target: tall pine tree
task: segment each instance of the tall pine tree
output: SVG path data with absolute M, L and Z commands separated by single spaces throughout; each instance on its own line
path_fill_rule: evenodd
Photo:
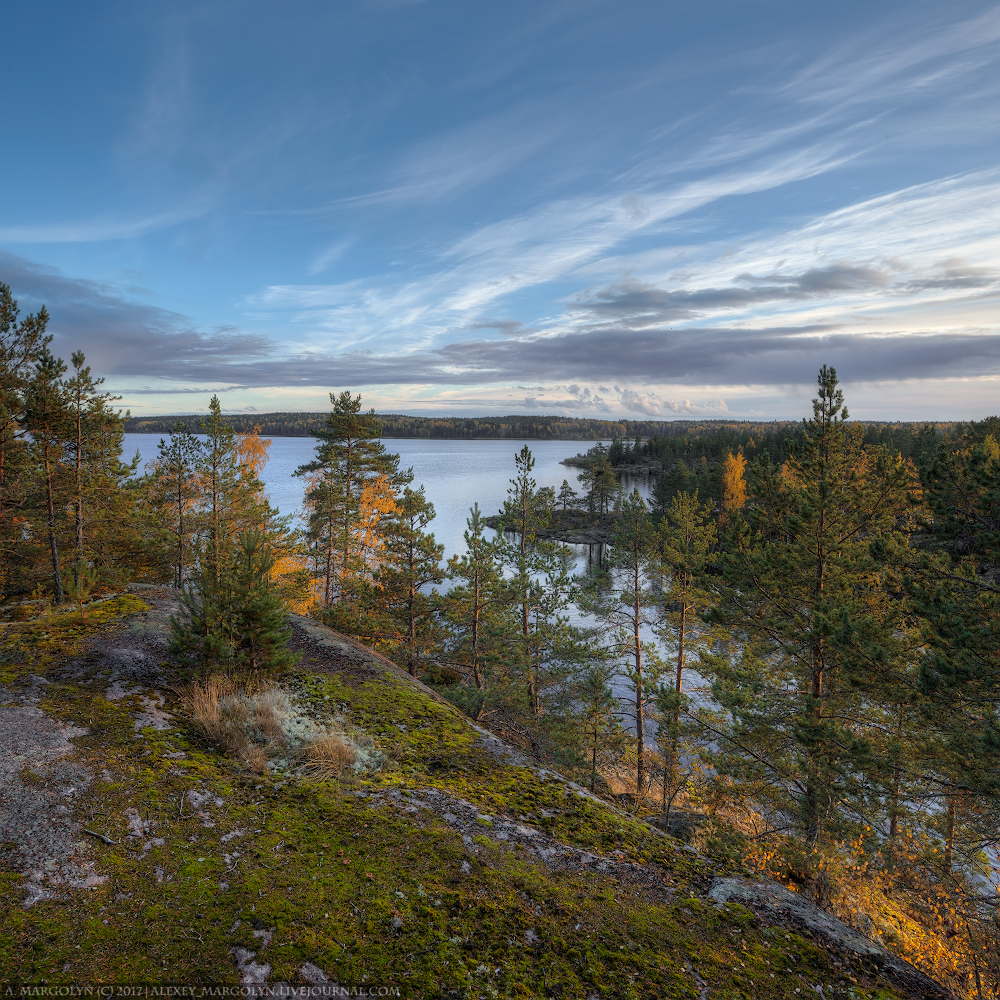
M 635 725 L 636 768 L 635 779 L 637 796 L 642 797 L 646 791 L 648 772 L 646 741 L 650 702 L 655 701 L 658 685 L 665 666 L 648 632 L 659 620 L 660 596 L 654 587 L 656 550 L 654 533 L 645 504 L 637 490 L 633 490 L 622 506 L 621 514 L 615 526 L 605 573 L 601 573 L 581 599 L 581 606 L 598 617 L 605 627 L 609 653 L 619 664 L 632 689 L 630 704 L 626 708 Z
M 441 564 L 443 548 L 426 529 L 435 517 L 433 504 L 428 501 L 423 486 L 416 490 L 406 485 L 385 528 L 384 559 L 376 574 L 376 588 L 381 591 L 380 600 L 385 606 L 390 643 L 401 657 L 409 673 L 414 676 L 420 675 L 422 654 L 435 643 L 436 634 L 433 596 L 425 589 L 443 581 L 444 573 Z
M 811 843 L 827 831 L 863 807 L 864 773 L 871 756 L 871 705 L 878 702 L 880 681 L 901 653 L 902 610 L 882 585 L 883 566 L 872 555 L 873 541 L 895 534 L 906 511 L 910 472 L 901 458 L 863 447 L 863 428 L 849 425 L 835 369 L 821 368 L 812 419 L 804 422 L 801 441 L 793 447 L 784 472 L 761 460 L 752 465 L 749 502 L 725 538 L 717 620 L 735 636 L 734 655 L 704 658 L 714 677 L 714 694 L 733 719 L 716 766 L 753 786 L 769 789 L 772 807 L 794 817 Z
M 64 361 L 52 355 L 46 346 L 39 351 L 33 375 L 25 394 L 25 425 L 31 436 L 31 451 L 37 472 L 36 491 L 38 515 L 45 525 L 44 534 L 50 560 L 52 589 L 57 604 L 62 604 L 64 597 L 59 536 L 66 533 L 65 518 L 66 502 L 69 493 L 70 469 L 67 458 L 72 429 L 67 390 L 62 378 L 67 369 Z
M 440 606 L 449 635 L 446 646 L 448 662 L 458 667 L 475 688 L 474 703 L 468 710 L 474 718 L 479 718 L 486 704 L 487 693 L 507 678 L 508 638 L 516 629 L 503 575 L 501 544 L 499 540 L 486 538 L 487 525 L 476 503 L 470 510 L 464 534 L 465 552 L 452 557 L 448 564 L 448 578 L 454 585 L 441 597 Z
M 666 724 L 661 726 L 660 749 L 665 758 L 664 785 L 676 785 L 681 714 L 684 707 L 684 673 L 689 657 L 710 646 L 718 638 L 717 631 L 706 623 L 705 615 L 714 600 L 706 576 L 715 559 L 716 529 L 709 506 L 699 504 L 698 495 L 680 492 L 675 494 L 658 530 L 656 542 L 659 559 L 657 568 L 663 581 L 662 610 L 655 630 L 670 652 L 674 663 L 673 682 L 660 698 L 660 709 Z
M 30 576 L 30 546 L 25 545 L 25 526 L 28 514 L 27 507 L 31 491 L 29 480 L 32 466 L 25 419 L 26 393 L 41 351 L 51 339 L 46 333 L 48 318 L 45 308 L 21 318 L 19 309 L 8 285 L 0 282 L 0 593 L 9 593 L 17 589 L 30 589 L 25 585 Z
M 387 453 L 380 439 L 381 427 L 374 410 L 361 412 L 361 397 L 345 391 L 337 395 L 329 393 L 333 408 L 324 427 L 317 432 L 316 458 L 296 470 L 296 475 L 308 476 L 306 495 L 307 530 L 313 554 L 323 585 L 323 606 L 329 610 L 335 600 L 353 601 L 370 566 L 365 559 L 365 536 L 362 507 L 366 489 L 381 479 L 389 492 L 409 480 L 398 472 L 398 456 Z

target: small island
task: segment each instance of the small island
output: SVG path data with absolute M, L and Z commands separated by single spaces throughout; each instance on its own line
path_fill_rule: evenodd
M 610 543 L 618 516 L 615 512 L 608 513 L 603 522 L 586 510 L 574 509 L 552 511 L 549 523 L 536 531 L 537 537 L 572 545 L 605 545 Z M 485 523 L 491 528 L 497 531 L 515 531 L 502 513 L 485 517 Z

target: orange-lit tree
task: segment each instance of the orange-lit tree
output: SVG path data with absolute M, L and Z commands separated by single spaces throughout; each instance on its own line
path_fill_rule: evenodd
M 373 554 L 378 543 L 377 526 L 383 515 L 391 509 L 389 499 L 409 478 L 398 470 L 398 456 L 387 453 L 380 440 L 381 428 L 373 410 L 362 412 L 360 395 L 354 396 L 346 391 L 337 395 L 329 393 L 333 408 L 324 427 L 316 432 L 317 441 L 315 459 L 296 470 L 296 475 L 308 476 L 305 503 L 308 540 L 313 561 L 322 582 L 322 605 L 328 611 L 337 603 L 348 605 L 361 603 L 361 593 L 371 576 Z

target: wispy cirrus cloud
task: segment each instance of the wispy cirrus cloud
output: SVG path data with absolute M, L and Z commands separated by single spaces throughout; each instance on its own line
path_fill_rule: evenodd
M 547 205 L 544 209 L 483 227 L 463 238 L 442 253 L 442 263 L 455 263 L 449 275 L 455 288 L 445 303 L 454 311 L 481 310 L 500 297 L 527 288 L 559 280 L 617 248 L 636 235 L 652 230 L 723 198 L 757 192 L 812 177 L 844 161 L 844 152 L 819 144 L 741 171 L 733 171 L 659 190 L 643 191 L 613 198 L 581 199 Z
M 515 168 L 547 146 L 558 143 L 568 124 L 560 119 L 560 112 L 567 111 L 535 102 L 529 106 L 520 106 L 503 113 L 482 118 L 463 126 L 416 143 L 401 156 L 386 175 L 384 187 L 367 192 L 342 198 L 323 208 L 323 212 L 346 207 L 358 208 L 401 205 L 409 203 L 425 204 L 461 195 Z
M 809 384 L 819 363 L 834 362 L 846 380 L 970 378 L 997 371 L 997 311 L 1000 299 L 1000 172 L 994 170 L 1000 91 L 1000 7 L 962 0 L 960 8 L 894 5 L 859 18 L 859 24 L 797 13 L 772 32 L 734 10 L 729 32 L 693 13 L 690 43 L 642 46 L 655 15 L 631 19 L 602 4 L 560 6 L 556 22 L 537 14 L 506 35 L 502 17 L 490 21 L 497 36 L 471 55 L 435 4 L 374 23 L 365 10 L 317 17 L 301 37 L 277 14 L 259 32 L 247 27 L 247 72 L 206 39 L 228 38 L 233 26 L 222 7 L 161 16 L 138 77 L 133 108 L 114 150 L 149 210 L 129 217 L 121 206 L 68 225 L 5 222 L 0 239 L 11 245 L 136 240 L 213 210 L 194 239 L 148 240 L 137 250 L 175 261 L 165 288 L 200 287 L 186 298 L 233 320 L 216 326 L 155 305 L 121 284 L 79 281 L 12 255 L 0 259 L 0 273 L 28 302 L 49 304 L 60 350 L 79 345 L 111 377 L 185 393 L 195 385 L 285 388 L 294 400 L 316 385 L 384 386 L 444 401 L 505 386 L 527 404 L 654 414 L 720 412 L 732 386 Z M 199 254 L 221 264 L 204 298 L 191 262 Z M 355 17 L 349 43 L 329 57 L 341 16 Z M 131 247 L 97 247 L 112 275 Z M 71 267 L 75 249 L 52 248 L 48 257 Z M 372 74 L 369 54 L 389 51 L 393 54 Z M 319 68 L 336 68 L 316 86 Z
M 208 209 L 208 201 L 200 199 L 181 208 L 129 218 L 109 215 L 78 221 L 0 225 L 0 243 L 11 244 L 34 244 L 79 243 L 132 239 L 172 227 L 202 216 Z
M 818 58 L 787 81 L 784 87 L 796 100 L 840 105 L 875 102 L 912 95 L 915 90 L 924 94 L 931 88 L 942 88 L 994 62 L 1000 54 L 1000 9 L 994 7 L 959 21 L 940 15 L 933 19 L 916 19 L 901 30 L 897 21 L 888 22 Z

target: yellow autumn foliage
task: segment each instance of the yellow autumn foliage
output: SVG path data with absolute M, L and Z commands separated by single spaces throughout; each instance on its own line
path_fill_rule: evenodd
M 356 537 L 359 555 L 368 573 L 374 573 L 381 561 L 381 554 L 384 548 L 384 534 L 379 530 L 381 522 L 395 511 L 397 506 L 395 486 L 389 478 L 383 474 L 365 482 L 359 501 Z
M 251 431 L 237 433 L 236 458 L 245 475 L 259 477 L 267 462 L 271 439 L 261 439 L 260 434 L 260 426 L 256 424 Z
M 741 451 L 734 455 L 731 451 L 727 454 L 723 464 L 721 483 L 721 500 L 722 514 L 719 520 L 723 523 L 731 513 L 744 507 L 747 500 L 747 487 L 744 475 L 747 462 Z

